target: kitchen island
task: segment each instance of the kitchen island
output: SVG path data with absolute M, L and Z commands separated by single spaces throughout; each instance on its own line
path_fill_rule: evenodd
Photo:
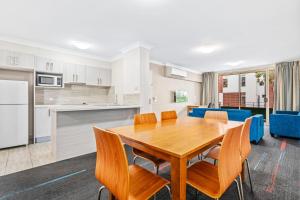
M 102 128 L 109 128 L 119 126 L 132 124 L 133 120 L 134 114 L 139 113 L 140 106 L 136 105 L 124 106 L 113 105 L 109 106 L 87 105 L 66 105 L 62 106 L 53 106 L 50 110 L 52 118 L 51 119 L 52 123 L 51 130 L 51 139 L 53 156 L 56 161 L 67 159 L 78 156 L 94 152 L 96 151 L 94 135 L 92 128 L 94 126 Z

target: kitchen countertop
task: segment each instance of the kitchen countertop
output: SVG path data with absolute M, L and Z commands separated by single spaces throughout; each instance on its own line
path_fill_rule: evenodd
M 36 108 L 49 108 L 52 110 L 50 111 L 58 112 L 77 111 L 97 110 L 104 110 L 119 109 L 138 108 L 140 108 L 140 105 L 96 105 L 88 104 L 86 105 L 35 105 Z

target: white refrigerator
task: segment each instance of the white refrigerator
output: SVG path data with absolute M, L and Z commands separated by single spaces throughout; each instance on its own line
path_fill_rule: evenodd
M 28 88 L 28 83 L 24 81 L 0 80 L 0 149 L 10 147 L 28 144 Z

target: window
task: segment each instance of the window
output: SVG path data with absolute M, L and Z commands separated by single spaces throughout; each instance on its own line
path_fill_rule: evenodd
M 246 77 L 243 75 L 241 78 L 241 86 L 244 87 L 246 86 Z
M 241 99 L 240 106 L 245 107 L 246 105 L 246 94 L 245 93 L 241 93 Z
M 223 79 L 223 87 L 226 88 L 228 87 L 228 79 Z

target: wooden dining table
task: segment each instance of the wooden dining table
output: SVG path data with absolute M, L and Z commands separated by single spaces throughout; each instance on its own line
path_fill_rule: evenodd
M 198 155 L 213 145 L 219 143 L 228 129 L 236 127 L 242 124 L 242 122 L 231 121 L 225 122 L 221 122 L 216 120 L 190 117 L 185 117 L 185 118 L 166 120 L 151 124 L 132 125 L 108 129 L 120 135 L 122 141 L 128 145 L 152 155 L 156 157 L 170 162 L 171 166 L 171 182 L 172 200 L 186 200 L 186 187 L 187 165 L 187 161 Z

